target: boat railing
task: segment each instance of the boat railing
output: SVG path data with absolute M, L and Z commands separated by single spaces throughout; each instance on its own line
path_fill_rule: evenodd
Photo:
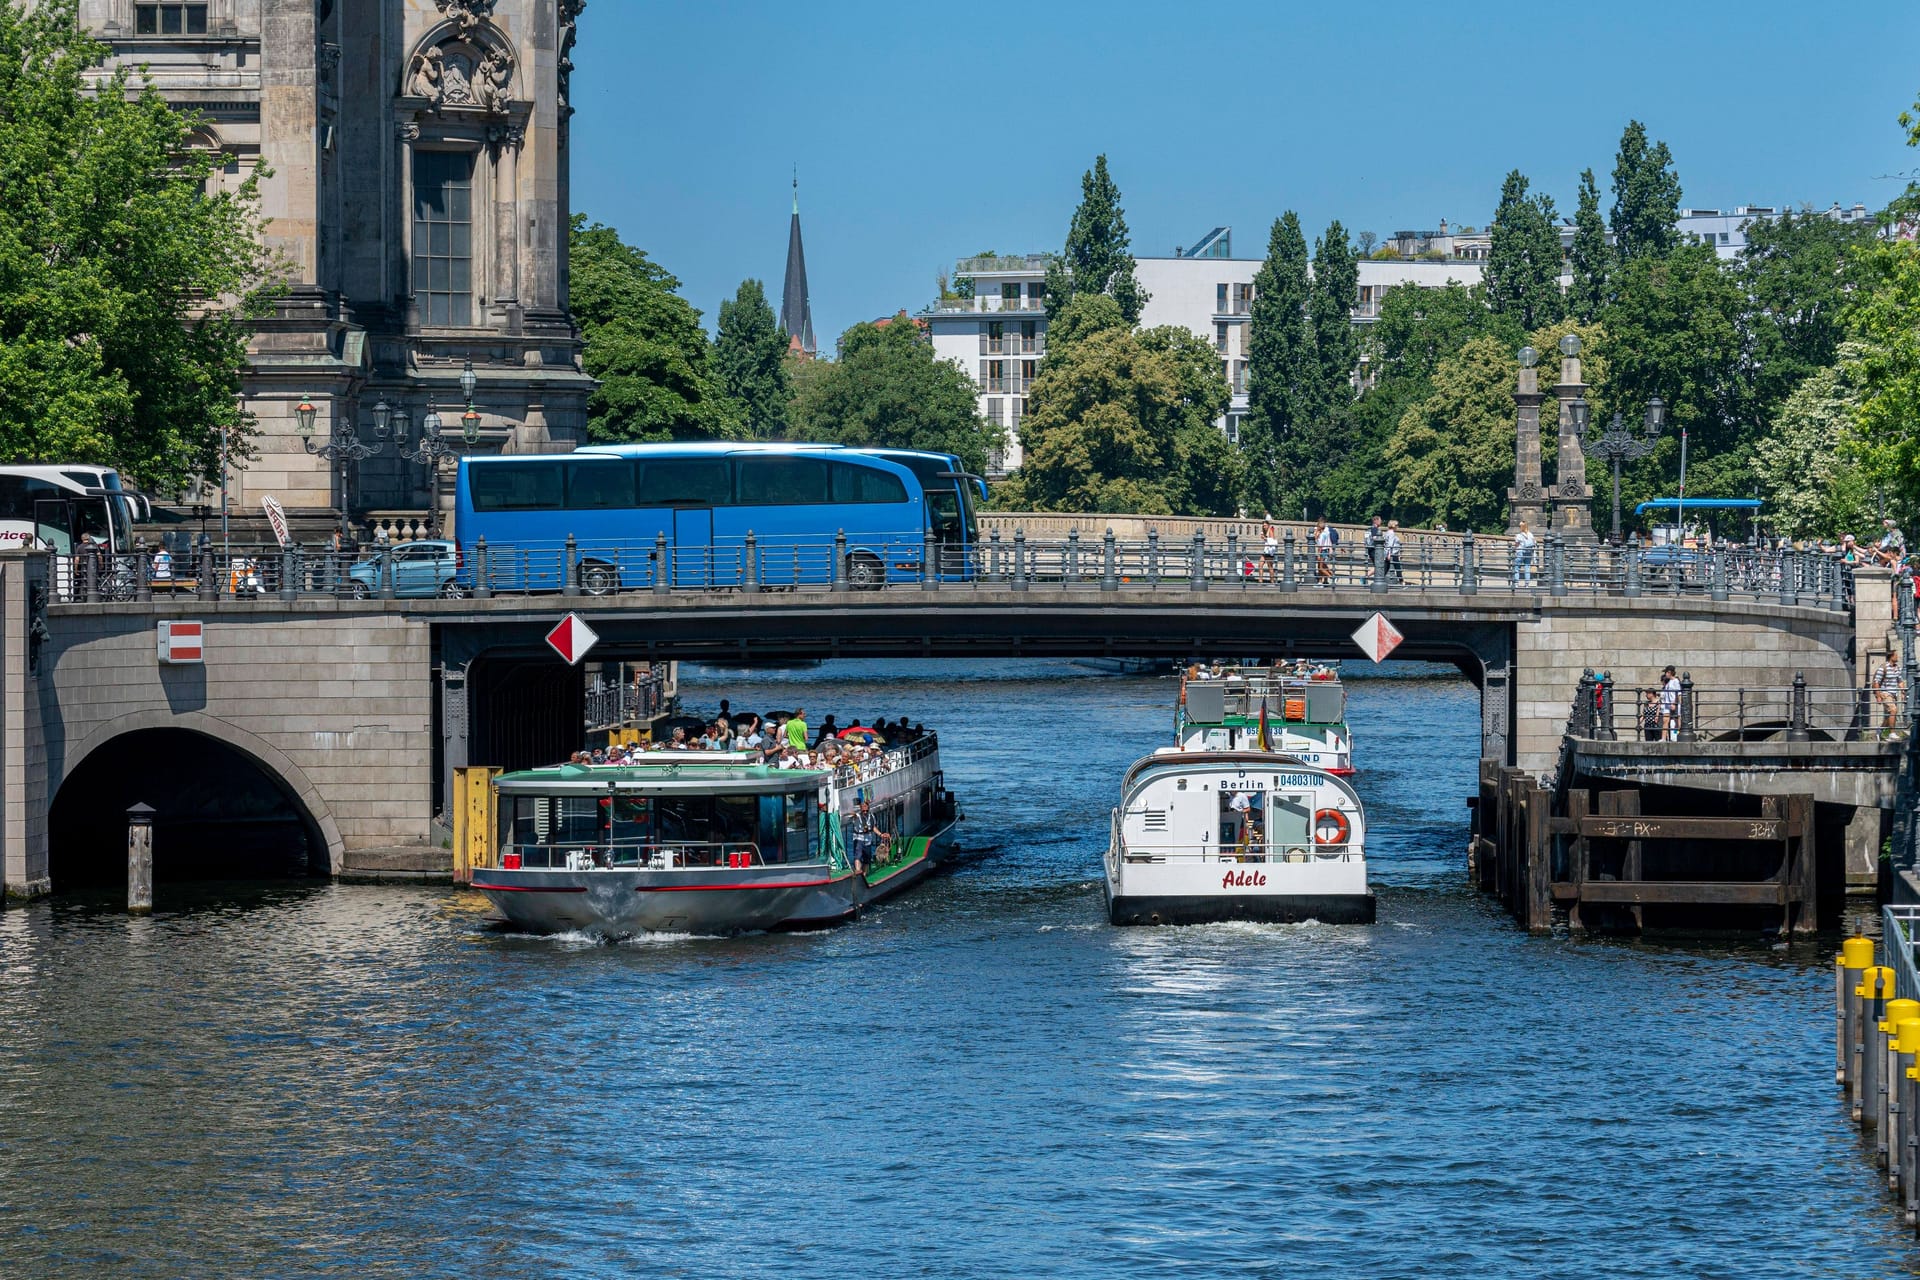
M 1252 845 L 1246 847 L 1210 845 L 1169 845 L 1157 843 L 1149 850 L 1140 850 L 1128 846 L 1122 836 L 1119 841 L 1122 859 L 1129 864 L 1208 864 L 1351 862 L 1363 856 L 1359 847 L 1350 844 Z
M 758 846 L 751 842 L 711 842 L 689 841 L 647 842 L 565 842 L 550 844 L 509 844 L 502 849 L 503 869 L 588 870 L 685 870 L 771 866 Z
M 867 760 L 836 766 L 833 777 L 836 787 L 845 788 L 878 780 L 907 768 L 934 754 L 938 747 L 936 734 L 930 734 L 898 747 L 885 748 L 880 756 Z

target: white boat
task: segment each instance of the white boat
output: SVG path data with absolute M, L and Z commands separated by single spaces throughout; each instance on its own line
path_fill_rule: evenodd
M 1376 902 L 1366 882 L 1364 809 L 1351 784 L 1331 771 L 1278 752 L 1185 749 L 1168 746 L 1135 763 L 1124 778 L 1121 805 L 1113 811 L 1105 869 L 1109 920 L 1115 924 L 1198 923 L 1237 920 L 1287 922 L 1372 923 Z
M 1345 695 L 1336 664 L 1320 664 L 1300 670 L 1248 665 L 1183 677 L 1176 717 L 1176 741 L 1187 750 L 1256 749 L 1284 753 L 1342 776 L 1354 773 L 1353 738 L 1345 719 Z

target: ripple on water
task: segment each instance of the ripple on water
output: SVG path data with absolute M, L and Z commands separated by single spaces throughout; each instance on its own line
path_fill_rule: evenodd
M 689 672 L 688 700 L 919 718 L 939 726 L 973 857 L 852 927 L 806 935 L 536 939 L 495 930 L 477 894 L 339 885 L 193 896 L 170 886 L 154 919 L 131 922 L 105 900 L 0 911 L 0 1275 L 741 1275 L 822 1276 L 1767 1276 L 1911 1274 L 1919 1258 L 1831 1090 L 1827 955 L 1813 944 L 1677 946 L 1529 938 L 1463 884 L 1461 848 L 1479 738 L 1476 695 L 1455 679 L 1356 681 L 1353 702 L 1381 923 L 1373 928 L 1247 924 L 1119 931 L 1103 923 L 1099 860 L 1120 772 L 1170 731 L 1171 682 L 1091 679 L 1061 663 L 946 663 L 932 680 L 880 663 L 712 678 Z

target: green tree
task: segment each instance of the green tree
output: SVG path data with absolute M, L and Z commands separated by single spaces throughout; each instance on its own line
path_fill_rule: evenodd
M 583 368 L 601 382 L 589 399 L 589 437 L 596 441 L 652 441 L 742 437 L 745 433 L 738 406 L 729 396 L 712 366 L 710 346 L 696 309 L 676 292 L 681 283 L 636 247 L 622 243 L 616 230 L 574 215 L 570 238 L 571 307 L 584 339 Z
M 1360 345 L 1351 314 L 1358 296 L 1358 265 L 1342 224 L 1335 220 L 1315 245 L 1309 309 L 1319 373 L 1315 409 L 1337 439 L 1352 399 L 1352 379 L 1359 361 Z
M 1669 149 L 1664 140 L 1649 146 L 1645 126 L 1637 120 L 1627 124 L 1619 145 L 1613 177 L 1614 202 L 1610 219 L 1615 241 L 1615 260 L 1624 264 L 1643 257 L 1660 257 L 1672 252 L 1678 243 L 1677 223 L 1681 189 Z
M 1749 487 L 1751 446 L 1758 429 L 1750 404 L 1742 329 L 1747 302 L 1734 272 L 1722 266 L 1710 246 L 1686 245 L 1664 258 L 1642 256 L 1623 263 L 1614 276 L 1615 295 L 1604 312 L 1604 336 L 1595 347 L 1608 366 L 1608 387 L 1595 412 L 1618 409 L 1631 418 L 1641 413 L 1650 397 L 1661 396 L 1668 405 L 1669 430 L 1657 451 L 1625 476 L 1623 486 L 1627 500 L 1640 502 L 1677 479 L 1679 456 L 1678 429 L 1690 432 L 1689 492 L 1741 496 Z
M 1786 397 L 1809 376 L 1834 364 L 1844 333 L 1843 314 L 1847 300 L 1866 287 L 1866 267 L 1858 251 L 1872 244 L 1876 230 L 1867 223 L 1847 223 L 1810 213 L 1786 214 L 1777 219 L 1757 219 L 1746 226 L 1747 243 L 1733 269 L 1747 300 L 1743 325 L 1751 389 L 1752 417 L 1768 422 Z
M 887 321 L 858 323 L 840 336 L 838 360 L 809 362 L 819 367 L 799 383 L 790 413 L 796 438 L 840 443 L 858 447 L 883 447 L 954 453 L 974 473 L 985 471 L 990 453 L 1004 442 L 1004 433 L 979 417 L 976 385 L 959 366 L 936 358 L 931 344 L 904 311 Z
M 1289 210 L 1273 223 L 1266 259 L 1255 275 L 1248 338 L 1248 413 L 1242 427 L 1242 446 L 1248 460 L 1248 506 L 1287 515 L 1297 511 L 1306 493 L 1296 479 L 1297 461 L 1308 452 L 1320 372 L 1314 328 L 1308 311 L 1311 298 L 1308 251 L 1296 212 Z
M 1082 176 L 1083 197 L 1073 216 L 1062 257 L 1049 266 L 1047 277 L 1047 308 L 1050 322 L 1078 293 L 1104 293 L 1114 298 L 1128 324 L 1136 324 L 1149 297 L 1138 284 L 1119 190 L 1109 174 L 1105 154 L 1097 156 L 1094 168 Z
M 1599 200 L 1594 172 L 1589 168 L 1581 173 L 1570 256 L 1571 281 L 1566 296 L 1568 314 L 1582 322 L 1592 322 L 1598 319 L 1607 300 L 1609 271 L 1612 257 L 1606 238 L 1606 228 L 1599 211 Z
M 28 8 L 0 2 L 0 459 L 71 459 L 115 466 L 141 486 L 167 491 L 219 474 L 223 429 L 234 455 L 248 456 L 253 423 L 238 401 L 250 319 L 265 311 L 269 260 L 260 247 L 257 174 L 227 189 L 216 176 L 226 160 L 193 145 L 194 118 L 171 110 L 147 82 L 124 68 L 100 81 L 88 77 L 109 51 L 80 30 L 73 0 L 48 0 Z
M 1039 510 L 1173 514 L 1232 514 L 1239 485 L 1238 458 L 1215 424 L 1231 399 L 1213 348 L 1181 325 L 1136 332 L 1128 326 L 1111 298 L 1081 296 L 1070 302 L 1049 332 L 1049 353 L 1032 387 L 1022 430 L 1025 458 L 1012 490 L 1024 502 Z
M 1890 509 L 1909 528 L 1920 513 L 1920 247 L 1910 241 L 1881 241 L 1859 252 L 1868 285 L 1850 303 L 1846 313 L 1847 333 L 1859 342 L 1858 377 L 1860 400 L 1857 416 L 1860 457 L 1868 480 L 1886 492 Z
M 738 405 L 745 429 L 750 435 L 764 439 L 779 439 L 787 430 L 787 409 L 791 394 L 786 368 L 789 337 L 778 325 L 760 280 L 743 280 L 734 297 L 721 303 L 714 353 L 721 384 Z
M 1862 402 L 1859 359 L 1864 350 L 1857 344 L 1842 344 L 1839 362 L 1811 373 L 1788 395 L 1773 418 L 1770 431 L 1755 444 L 1753 471 L 1773 529 L 1794 538 L 1833 537 L 1837 531 L 1867 529 L 1875 516 L 1872 487 L 1861 464 L 1857 422 Z
M 1496 313 L 1511 316 L 1522 328 L 1531 329 L 1558 320 L 1564 306 L 1558 283 L 1561 267 L 1560 243 L 1553 203 L 1548 195 L 1528 197 L 1529 180 L 1516 169 L 1505 178 L 1492 232 L 1485 276 L 1488 303 Z
M 1499 337 L 1487 336 L 1472 339 L 1456 354 L 1442 361 L 1432 376 L 1430 393 L 1406 409 L 1383 447 L 1383 461 L 1392 478 L 1394 510 L 1402 521 L 1423 525 L 1445 520 L 1449 527 L 1490 531 L 1506 527 L 1506 491 L 1512 482 L 1514 459 L 1514 389 L 1518 367 L 1515 348 Z

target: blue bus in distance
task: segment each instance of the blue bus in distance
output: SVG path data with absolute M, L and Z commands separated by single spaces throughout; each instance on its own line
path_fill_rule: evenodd
M 967 576 L 975 530 L 974 480 L 952 455 L 859 450 L 831 444 L 694 442 L 661 444 L 589 446 L 573 453 L 461 458 L 456 485 L 455 526 L 465 575 L 478 575 L 478 543 L 485 538 L 488 586 L 498 590 L 558 590 L 565 583 L 567 538 L 573 538 L 578 587 L 589 595 L 648 587 L 663 580 L 675 588 L 785 587 L 843 582 L 859 590 L 921 579 L 930 547 L 941 578 Z

